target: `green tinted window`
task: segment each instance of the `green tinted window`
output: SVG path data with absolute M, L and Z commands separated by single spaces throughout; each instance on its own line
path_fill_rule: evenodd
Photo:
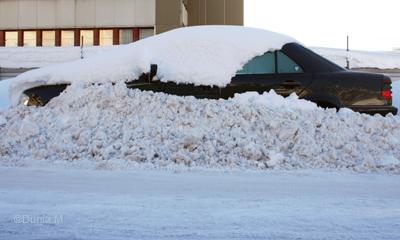
M 261 56 L 256 57 L 254 58 L 243 67 L 243 69 L 237 72 L 238 75 L 249 74 L 268 74 L 275 73 L 275 58 L 274 53 L 268 52 Z
M 277 55 L 278 62 L 278 73 L 299 73 L 303 72 L 302 68 L 298 65 L 291 59 L 283 53 L 279 51 L 277 52 L 278 56 Z

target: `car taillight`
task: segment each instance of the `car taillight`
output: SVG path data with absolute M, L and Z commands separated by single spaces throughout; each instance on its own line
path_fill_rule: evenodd
M 385 99 L 387 102 L 387 104 L 391 105 L 392 103 L 392 90 L 391 92 L 392 86 L 392 82 L 390 78 L 386 76 L 385 76 L 383 80 L 383 83 L 381 93 L 381 97 Z
M 387 100 L 392 100 L 392 94 L 391 90 L 384 90 L 382 91 L 381 92 L 381 96 Z

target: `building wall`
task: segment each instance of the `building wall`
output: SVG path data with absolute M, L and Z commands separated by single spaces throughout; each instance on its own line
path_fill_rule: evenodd
M 219 24 L 236 25 L 243 25 L 243 0 L 0 0 L 0 30 L 36 29 L 77 28 L 129 27 L 151 27 L 156 26 L 157 33 L 174 28 L 189 25 Z
M 226 1 L 225 12 L 225 24 L 230 25 L 238 25 L 243 26 L 244 24 L 244 0 L 224 0 Z
M 188 15 L 185 5 L 183 0 L 156 0 L 156 19 L 155 30 L 157 34 L 160 33 L 184 26 L 187 26 L 188 20 L 187 21 Z
M 30 29 L 63 28 L 90 28 L 113 27 L 153 27 L 155 24 L 155 8 L 156 0 L 61 0 L 0 0 L 0 29 L 4 30 L 13 29 Z
M 208 25 L 244 25 L 244 0 L 156 0 L 156 33 L 159 33 L 183 26 Z
M 210 24 L 229 25 L 243 25 L 243 0 L 0 0 L 0 46 L 68 46 L 72 45 L 79 46 L 82 41 L 88 45 L 96 45 L 123 44 L 135 41 L 149 36 L 185 26 Z
M 244 25 L 244 0 L 188 0 L 188 8 L 189 16 L 188 21 L 189 25 Z

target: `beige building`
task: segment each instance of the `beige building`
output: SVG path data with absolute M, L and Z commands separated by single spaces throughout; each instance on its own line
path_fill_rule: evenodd
M 113 45 L 130 43 L 149 36 L 183 26 L 214 24 L 243 25 L 243 0 L 0 0 L 0 46 L 78 46 L 82 44 L 87 46 L 94 45 Z

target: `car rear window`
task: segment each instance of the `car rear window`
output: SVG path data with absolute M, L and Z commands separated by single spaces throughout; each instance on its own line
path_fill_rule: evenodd
M 278 51 L 277 54 L 277 59 L 278 73 L 299 73 L 303 72 L 302 68 L 291 59 L 283 53 L 280 51 Z
M 262 74 L 286 73 L 302 73 L 303 69 L 296 63 L 286 55 L 280 51 L 274 52 L 268 52 L 260 56 L 258 56 L 249 61 L 241 70 L 237 72 L 237 75 Z
M 275 73 L 275 58 L 274 53 L 268 52 L 260 56 L 254 58 L 245 65 L 241 70 L 237 72 L 238 75 L 251 74 L 268 74 Z

